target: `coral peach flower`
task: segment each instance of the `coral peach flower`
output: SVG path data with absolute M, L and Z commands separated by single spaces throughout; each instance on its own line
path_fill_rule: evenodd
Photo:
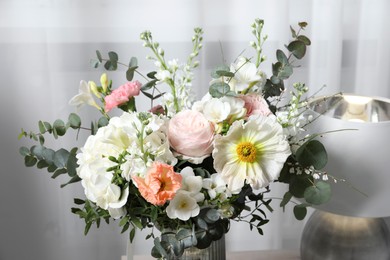
M 133 176 L 133 179 L 137 185 L 140 192 L 143 197 L 149 202 L 154 205 L 163 205 L 169 200 L 173 199 L 177 191 L 181 188 L 182 178 L 181 174 L 174 172 L 173 166 L 158 162 L 154 162 L 152 166 L 148 171 L 145 178 L 142 178 L 137 176 Z

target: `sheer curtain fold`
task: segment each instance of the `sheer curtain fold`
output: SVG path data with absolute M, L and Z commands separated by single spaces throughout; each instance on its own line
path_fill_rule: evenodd
M 141 65 L 148 70 L 155 68 L 152 63 L 144 59 L 148 52 L 143 47 L 138 35 L 145 30 L 151 30 L 155 38 L 166 51 L 167 59 L 179 58 L 182 62 L 190 51 L 193 28 L 199 26 L 204 28 L 204 48 L 200 56 L 201 64 L 196 73 L 195 88 L 199 98 L 207 91 L 210 70 L 225 60 L 230 63 L 242 50 L 247 55 L 252 54 L 248 43 L 252 38 L 250 26 L 255 18 L 265 19 L 264 31 L 269 37 L 263 50 L 267 58 L 263 69 L 270 75 L 276 48 L 283 49 L 290 38 L 290 25 L 294 26 L 301 21 L 307 21 L 309 25 L 305 33 L 312 41 L 307 57 L 301 62 L 289 84 L 299 80 L 307 83 L 313 93 L 323 86 L 328 86 L 318 94 L 327 94 L 341 91 L 376 96 L 390 97 L 390 32 L 388 28 L 390 4 L 387 0 L 240 0 L 201 0 L 133 1 L 117 0 L 81 1 L 41 0 L 37 1 L 17 0 L 2 0 L 0 4 L 0 47 L 3 59 L 0 64 L 1 86 L 2 90 L 0 115 L 3 120 L 0 134 L 2 175 L 4 180 L 0 182 L 0 197 L 7 198 L 0 214 L 0 231 L 4 242 L 0 243 L 0 259 L 36 259 L 49 260 L 75 259 L 92 260 L 118 259 L 126 253 L 126 235 L 121 235 L 116 223 L 102 226 L 100 230 L 93 229 L 86 238 L 83 233 L 84 224 L 70 211 L 73 196 L 83 197 L 83 191 L 81 185 L 60 190 L 61 181 L 52 181 L 50 177 L 38 170 L 24 168 L 16 150 L 24 143 L 16 140 L 18 130 L 23 127 L 29 130 L 35 129 L 37 120 L 51 121 L 57 118 L 66 118 L 73 109 L 68 106 L 68 100 L 76 93 L 81 79 L 98 81 L 101 71 L 89 68 L 89 59 L 94 57 L 96 48 L 106 52 L 115 49 L 124 60 L 136 55 Z M 268 214 L 272 220 L 264 228 L 265 236 L 259 236 L 256 231 L 250 233 L 247 225 L 233 223 L 227 241 L 229 250 L 245 250 L 291 248 L 298 248 L 304 222 L 294 220 L 291 207 L 283 213 L 276 199 L 274 203 L 275 212 Z M 148 254 L 153 241 L 143 241 L 148 232 L 142 232 L 137 238 L 134 245 L 135 253 Z M 110 74 L 116 85 L 124 82 L 124 70 Z M 282 197 L 285 186 L 276 186 L 271 196 Z M 66 145 L 76 141 L 71 138 L 63 140 Z M 88 110 L 81 110 L 82 115 L 89 115 Z M 147 106 L 147 102 L 138 102 L 142 106 Z M 27 250 L 17 250 L 21 247 Z

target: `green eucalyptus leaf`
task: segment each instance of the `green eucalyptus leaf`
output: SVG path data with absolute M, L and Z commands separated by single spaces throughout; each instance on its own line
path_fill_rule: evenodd
M 214 83 L 210 86 L 209 91 L 210 95 L 215 98 L 219 98 L 225 96 L 229 91 L 230 93 L 230 87 L 227 83 L 223 82 L 215 82 L 217 83 Z
M 96 50 L 96 54 L 99 61 L 100 62 L 102 62 L 102 56 L 99 50 Z
M 283 64 L 288 64 L 288 59 L 284 52 L 282 50 L 278 49 L 276 52 L 276 56 L 278 61 Z
M 60 168 L 62 169 L 57 169 L 51 177 L 52 178 L 54 179 L 63 174 L 66 174 L 67 172 L 68 171 L 64 168 Z
M 66 183 L 61 185 L 61 189 L 62 188 L 70 184 L 75 183 L 81 181 L 80 177 L 77 175 L 73 177 Z
M 136 57 L 131 57 L 129 64 L 130 69 L 132 67 L 137 67 L 138 65 L 138 61 Z
M 283 66 L 279 72 L 278 75 L 278 77 L 282 80 L 288 79 L 293 73 L 293 67 L 291 65 L 287 64 L 288 65 Z
M 90 59 L 90 66 L 93 68 L 98 68 L 101 63 L 99 60 L 95 59 Z
M 302 198 L 304 197 L 304 193 L 308 187 L 312 186 L 313 179 L 311 175 L 303 174 L 292 177 L 290 180 L 289 188 L 289 192 L 291 192 L 293 196 L 298 198 Z
M 98 121 L 97 125 L 99 129 L 100 128 L 108 125 L 109 121 L 106 117 L 101 117 Z
M 206 216 L 205 221 L 209 223 L 213 223 L 219 220 L 220 216 L 220 213 L 215 209 L 209 209 L 206 214 Z
M 53 160 L 57 168 L 65 168 L 68 160 L 69 156 L 70 153 L 66 150 L 62 148 L 55 152 Z
M 66 165 L 67 170 L 70 177 L 73 177 L 77 175 L 77 170 L 76 170 L 78 166 L 77 161 L 77 159 L 75 155 L 73 154 L 69 154 L 69 156 Z
M 126 78 L 128 81 L 132 81 L 134 76 L 134 70 L 132 68 L 128 68 L 126 72 Z
M 152 79 L 154 80 L 149 81 L 140 88 L 142 89 L 140 90 L 145 91 L 150 89 L 156 85 L 157 79 Z
M 215 71 L 215 74 L 219 76 L 220 77 L 227 77 L 231 78 L 234 77 L 235 74 L 234 73 L 229 71 L 230 70 L 219 70 Z
M 305 205 L 303 204 L 298 205 L 294 206 L 293 211 L 294 215 L 297 220 L 302 220 L 306 217 L 307 213 L 307 209 Z
M 312 166 L 316 169 L 318 170 L 323 168 L 327 164 L 328 158 L 326 150 L 324 146 L 320 141 L 316 140 L 309 140 L 300 147 L 298 149 L 296 152 L 296 156 L 297 160 L 303 167 L 307 167 Z
M 293 196 L 291 192 L 287 191 L 284 195 L 282 200 L 280 204 L 280 207 L 285 207 L 290 201 Z
M 296 31 L 291 27 L 293 26 L 290 26 L 291 34 L 292 32 L 292 37 L 295 38 L 297 37 Z
M 50 133 L 52 132 L 52 127 L 50 123 L 48 122 L 43 122 L 44 125 L 46 130 Z
M 161 243 L 159 238 L 155 238 L 154 241 L 154 246 L 158 252 L 161 256 L 165 257 L 165 259 L 169 259 L 168 256 L 167 252 L 166 251 L 163 247 Z
M 301 41 L 306 45 L 308 46 L 311 45 L 311 42 L 309 38 L 304 35 L 300 35 L 296 38 Z
M 270 79 L 273 84 L 279 84 L 281 81 L 282 80 L 278 77 L 273 75 L 273 77 L 272 75 Z
M 321 181 L 319 181 L 314 185 L 316 186 L 311 186 L 306 189 L 304 193 L 304 197 L 307 202 L 312 204 L 317 205 L 323 204 L 329 201 L 331 197 L 331 187 L 329 183 Z
M 30 167 L 34 166 L 37 162 L 38 161 L 34 156 L 30 155 L 24 157 L 24 162 L 26 167 Z
M 156 79 L 155 76 L 157 73 L 156 71 L 151 71 L 153 72 L 149 72 L 146 76 L 151 79 Z
M 58 119 L 53 123 L 53 127 L 55 131 L 58 136 L 63 136 L 66 132 L 66 128 L 65 124 L 62 120 Z
M 46 148 L 46 149 L 43 150 L 42 155 L 44 160 L 50 165 L 52 165 L 54 161 L 54 157 L 55 151 L 51 149 Z
M 298 59 L 302 59 L 305 55 L 306 51 L 306 46 L 302 41 L 296 40 L 294 41 L 292 41 L 287 47 L 287 48 L 292 54 L 293 55 Z
M 74 202 L 76 205 L 81 205 L 85 203 L 85 200 L 80 199 L 76 198 L 75 197 Z
M 47 167 L 50 165 L 44 160 L 40 160 L 39 162 L 38 160 L 37 167 L 38 169 L 42 169 Z
M 30 154 L 30 149 L 27 149 L 29 148 L 22 146 L 24 147 L 20 147 L 19 149 L 19 153 L 23 156 L 31 155 Z
M 220 75 L 216 72 L 219 71 L 230 71 L 230 70 L 229 66 L 225 65 L 219 65 L 221 66 L 217 66 L 213 71 L 212 69 L 211 76 L 211 77 L 215 79 L 220 77 Z
M 46 129 L 43 122 L 41 121 L 39 121 L 38 124 L 40 133 L 43 134 L 46 132 Z
M 81 119 L 77 114 L 73 113 L 71 113 L 68 118 L 68 122 L 70 127 L 74 129 L 76 129 L 80 128 L 81 124 Z
M 117 62 L 118 60 L 118 54 L 116 52 L 112 51 L 110 51 L 109 53 L 108 51 L 109 60 L 113 62 Z
M 304 28 L 308 25 L 307 22 L 299 22 L 298 25 L 302 28 Z
M 178 232 L 177 231 L 176 236 L 177 240 L 181 240 L 192 236 L 192 230 L 184 228 L 180 228 Z
M 117 68 L 117 63 L 118 62 L 109 60 L 105 62 L 104 66 L 106 70 L 111 71 L 115 71 Z
M 45 149 L 43 146 L 39 145 L 35 145 L 31 147 L 31 154 L 32 154 L 40 160 L 43 159 L 43 152 Z

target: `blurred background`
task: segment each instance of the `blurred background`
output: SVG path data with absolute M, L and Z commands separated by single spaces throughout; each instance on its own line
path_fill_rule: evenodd
M 68 114 L 76 110 L 68 105 L 68 100 L 77 93 L 80 79 L 98 81 L 103 70 L 90 68 L 90 59 L 95 57 L 95 49 L 105 53 L 114 49 L 126 64 L 132 56 L 137 56 L 142 72 L 154 70 L 154 65 L 144 57 L 149 54 L 138 37 L 143 30 L 151 30 L 155 40 L 161 43 L 167 59 L 177 58 L 184 62 L 191 49 L 192 28 L 200 26 L 204 29 L 204 47 L 200 56 L 200 67 L 196 70 L 194 88 L 199 98 L 207 92 L 210 70 L 225 60 L 230 64 L 244 49 L 246 57 L 252 55 L 248 42 L 253 39 L 250 26 L 256 17 L 266 20 L 264 31 L 269 37 L 264 46 L 264 52 L 268 59 L 263 65 L 263 71 L 271 75 L 271 65 L 275 60 L 275 51 L 290 40 L 290 25 L 296 26 L 298 22 L 305 21 L 309 24 L 304 33 L 313 41 L 307 55 L 288 82 L 290 86 L 295 81 L 306 82 L 313 93 L 326 86 L 319 94 L 331 94 L 339 91 L 390 98 L 390 0 L 215 0 L 153 0 L 133 1 L 129 0 L 0 0 L 0 130 L 0 260 L 38 259 L 43 260 L 115 260 L 126 254 L 127 233 L 121 234 L 117 223 L 103 224 L 99 230 L 93 227 L 87 236 L 83 235 L 84 223 L 70 211 L 74 197 L 85 198 L 80 184 L 75 184 L 61 189 L 60 185 L 67 180 L 59 178 L 52 181 L 49 173 L 33 168 L 25 168 L 18 150 L 21 145 L 32 146 L 28 139 L 17 140 L 21 128 L 38 131 L 37 120 L 52 122 L 58 118 L 67 119 Z M 284 213 L 279 207 L 279 200 L 272 203 L 275 211 L 269 214 L 271 221 L 264 229 L 265 236 L 258 235 L 256 231 L 250 232 L 247 225 L 233 223 L 227 237 L 227 248 L 232 251 L 288 248 L 299 249 L 301 231 L 306 222 L 295 220 L 290 206 Z M 72 133 L 58 143 L 48 139 L 46 143 L 69 148 L 82 145 L 86 136 L 80 135 L 78 139 Z M 145 232 L 137 236 L 134 246 L 135 254 L 149 254 L 152 241 L 145 241 Z M 116 87 L 126 82 L 124 69 L 108 73 Z M 86 107 L 79 112 L 87 126 L 96 113 Z M 280 197 L 286 187 L 276 186 L 271 196 Z M 137 101 L 139 105 L 146 105 L 146 99 Z

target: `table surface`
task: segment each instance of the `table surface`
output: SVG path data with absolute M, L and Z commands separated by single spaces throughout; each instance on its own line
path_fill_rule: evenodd
M 227 260 L 235 260 L 239 259 L 252 260 L 300 260 L 299 251 L 297 250 L 266 250 L 262 251 L 253 251 L 231 252 L 227 252 L 226 259 Z M 155 258 L 148 256 L 135 255 L 133 259 L 136 260 L 154 260 Z M 122 256 L 122 260 L 127 260 L 126 256 Z

